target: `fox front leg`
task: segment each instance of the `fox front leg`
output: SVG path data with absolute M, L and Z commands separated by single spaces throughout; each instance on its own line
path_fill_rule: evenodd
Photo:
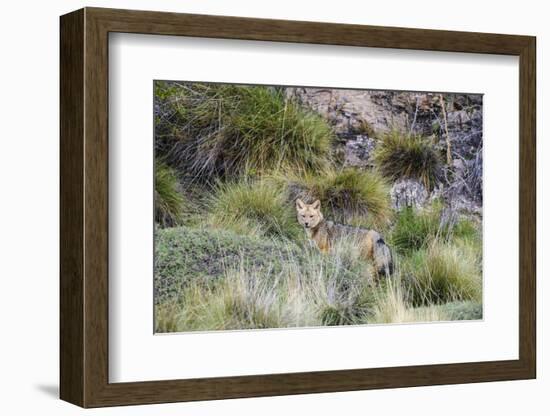
M 328 239 L 324 239 L 320 241 L 319 240 L 318 247 L 319 249 L 322 253 L 327 254 L 328 254 L 330 249 L 330 245 Z

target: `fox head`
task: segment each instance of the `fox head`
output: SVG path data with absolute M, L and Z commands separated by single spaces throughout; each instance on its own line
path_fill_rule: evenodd
M 320 207 L 320 202 L 321 201 L 317 200 L 311 204 L 304 203 L 301 199 L 296 199 L 296 206 L 298 222 L 307 229 L 311 228 L 315 228 L 324 218 L 321 212 Z

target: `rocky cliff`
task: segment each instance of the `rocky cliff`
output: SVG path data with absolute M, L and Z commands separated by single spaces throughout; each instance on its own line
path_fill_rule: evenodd
M 392 200 L 396 208 L 413 205 L 419 207 L 423 206 L 431 199 L 441 197 L 453 208 L 470 213 L 481 214 L 482 200 L 482 160 L 483 115 L 481 94 L 439 93 L 309 88 L 288 88 L 287 93 L 323 116 L 333 127 L 339 139 L 334 152 L 345 166 L 367 167 L 373 165 L 372 155 L 381 137 L 392 130 L 407 134 L 419 134 L 433 139 L 434 145 L 441 153 L 445 164 L 442 181 L 433 189 L 428 190 L 419 181 L 409 178 L 400 178 L 392 185 Z

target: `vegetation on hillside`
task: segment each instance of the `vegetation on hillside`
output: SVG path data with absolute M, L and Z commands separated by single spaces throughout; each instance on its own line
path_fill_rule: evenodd
M 375 135 L 378 143 L 374 153 L 374 166 L 359 168 L 345 166 L 333 156 L 335 135 L 329 122 L 280 88 L 159 81 L 155 83 L 155 319 L 156 332 L 370 324 L 468 319 L 480 319 L 482 315 L 481 223 L 477 219 L 459 214 L 437 198 L 421 209 L 409 207 L 398 211 L 392 208 L 390 197 L 391 182 L 403 177 L 419 179 L 430 190 L 440 182 L 442 173 L 441 157 L 428 138 L 397 132 Z M 319 198 L 325 217 L 340 222 L 379 230 L 392 249 L 396 272 L 388 279 L 380 279 L 374 274 L 371 264 L 360 256 L 359 245 L 352 237 L 339 241 L 329 255 L 321 254 L 307 239 L 296 219 L 294 202 L 298 197 L 309 203 Z
M 376 283 L 373 277 L 371 266 L 361 258 L 359 249 L 353 241 L 345 241 L 338 245 L 331 256 L 323 255 L 311 247 L 302 247 L 293 243 L 242 235 L 220 229 L 179 227 L 158 230 L 156 249 L 155 309 L 156 313 L 155 326 L 158 332 L 229 329 L 250 329 L 401 322 L 481 318 L 480 298 L 481 288 L 480 274 L 474 272 L 466 260 L 457 252 L 429 253 L 429 263 L 418 262 L 401 270 L 390 280 Z M 421 273 L 417 286 L 411 283 L 401 284 L 401 280 L 413 278 L 411 266 Z

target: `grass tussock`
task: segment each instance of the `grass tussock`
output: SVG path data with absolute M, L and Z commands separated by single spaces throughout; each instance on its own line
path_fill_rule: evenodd
M 458 217 L 454 212 L 445 209 L 443 205 L 435 201 L 432 205 L 421 210 L 410 207 L 405 208 L 395 215 L 395 222 L 390 233 L 390 241 L 393 248 L 397 251 L 403 254 L 409 254 L 416 250 L 425 248 L 436 239 L 442 242 L 460 239 L 471 241 L 477 241 L 481 239 L 480 232 L 480 225 L 474 223 L 473 220 Z
M 317 175 L 310 174 L 296 175 L 289 175 L 287 181 L 292 199 L 301 198 L 305 201 L 310 203 L 317 199 L 321 201 L 322 210 L 326 217 L 339 222 L 348 223 L 356 225 L 370 225 L 383 226 L 387 224 L 393 214 L 389 194 L 389 186 L 385 179 L 374 171 L 361 170 L 353 168 L 329 169 Z
M 218 184 L 209 204 L 210 210 L 210 221 L 214 226 L 229 229 L 241 233 L 265 237 L 296 240 L 303 236 L 303 231 L 297 222 L 293 205 L 289 204 L 279 186 L 273 182 L 262 180 L 255 181 L 251 180 L 244 180 L 239 182 L 223 183 Z
M 174 170 L 161 161 L 157 160 L 155 164 L 155 221 L 162 226 L 173 226 L 181 224 L 183 217 L 184 198 L 178 189 L 178 181 L 177 176 Z
M 415 308 L 407 302 L 405 293 L 400 285 L 390 281 L 382 293 L 377 295 L 376 301 L 373 310 L 373 315 L 370 322 L 379 324 L 390 323 L 430 322 L 437 321 L 446 321 L 450 319 L 450 315 L 446 310 L 435 305 L 431 305 L 427 307 Z
M 473 301 L 481 304 L 482 296 L 481 257 L 476 249 L 470 244 L 442 244 L 433 244 L 425 250 L 419 250 L 406 260 L 402 266 L 405 285 L 408 289 L 411 302 L 415 305 L 422 305 L 439 304 L 457 301 Z
M 207 180 L 213 177 L 233 177 L 252 172 L 256 174 L 284 168 L 300 171 L 310 171 L 326 168 L 330 162 L 330 153 L 333 134 L 330 126 L 321 116 L 306 109 L 284 94 L 284 90 L 272 87 L 213 84 L 181 84 L 165 82 L 156 82 L 157 111 L 156 124 L 156 150 L 174 165 L 199 180 Z
M 395 130 L 381 137 L 374 153 L 374 160 L 381 172 L 387 177 L 394 181 L 403 178 L 414 178 L 419 180 L 424 184 L 427 189 L 432 189 L 440 178 L 442 165 L 441 157 L 429 139 L 416 135 L 405 135 Z
M 440 222 L 441 208 L 433 206 L 424 210 L 418 210 L 411 207 L 405 208 L 396 215 L 396 220 L 391 233 L 391 242 L 394 249 L 402 253 L 407 253 L 425 247 L 431 240 L 437 236 L 440 230 Z
M 439 203 L 435 203 L 423 210 L 408 208 L 400 212 L 391 231 L 389 240 L 397 255 L 402 283 L 412 304 L 416 306 L 423 305 L 441 304 L 456 301 L 468 301 L 481 302 L 482 282 L 482 268 L 481 264 L 482 254 L 481 226 L 472 220 L 452 215 Z

